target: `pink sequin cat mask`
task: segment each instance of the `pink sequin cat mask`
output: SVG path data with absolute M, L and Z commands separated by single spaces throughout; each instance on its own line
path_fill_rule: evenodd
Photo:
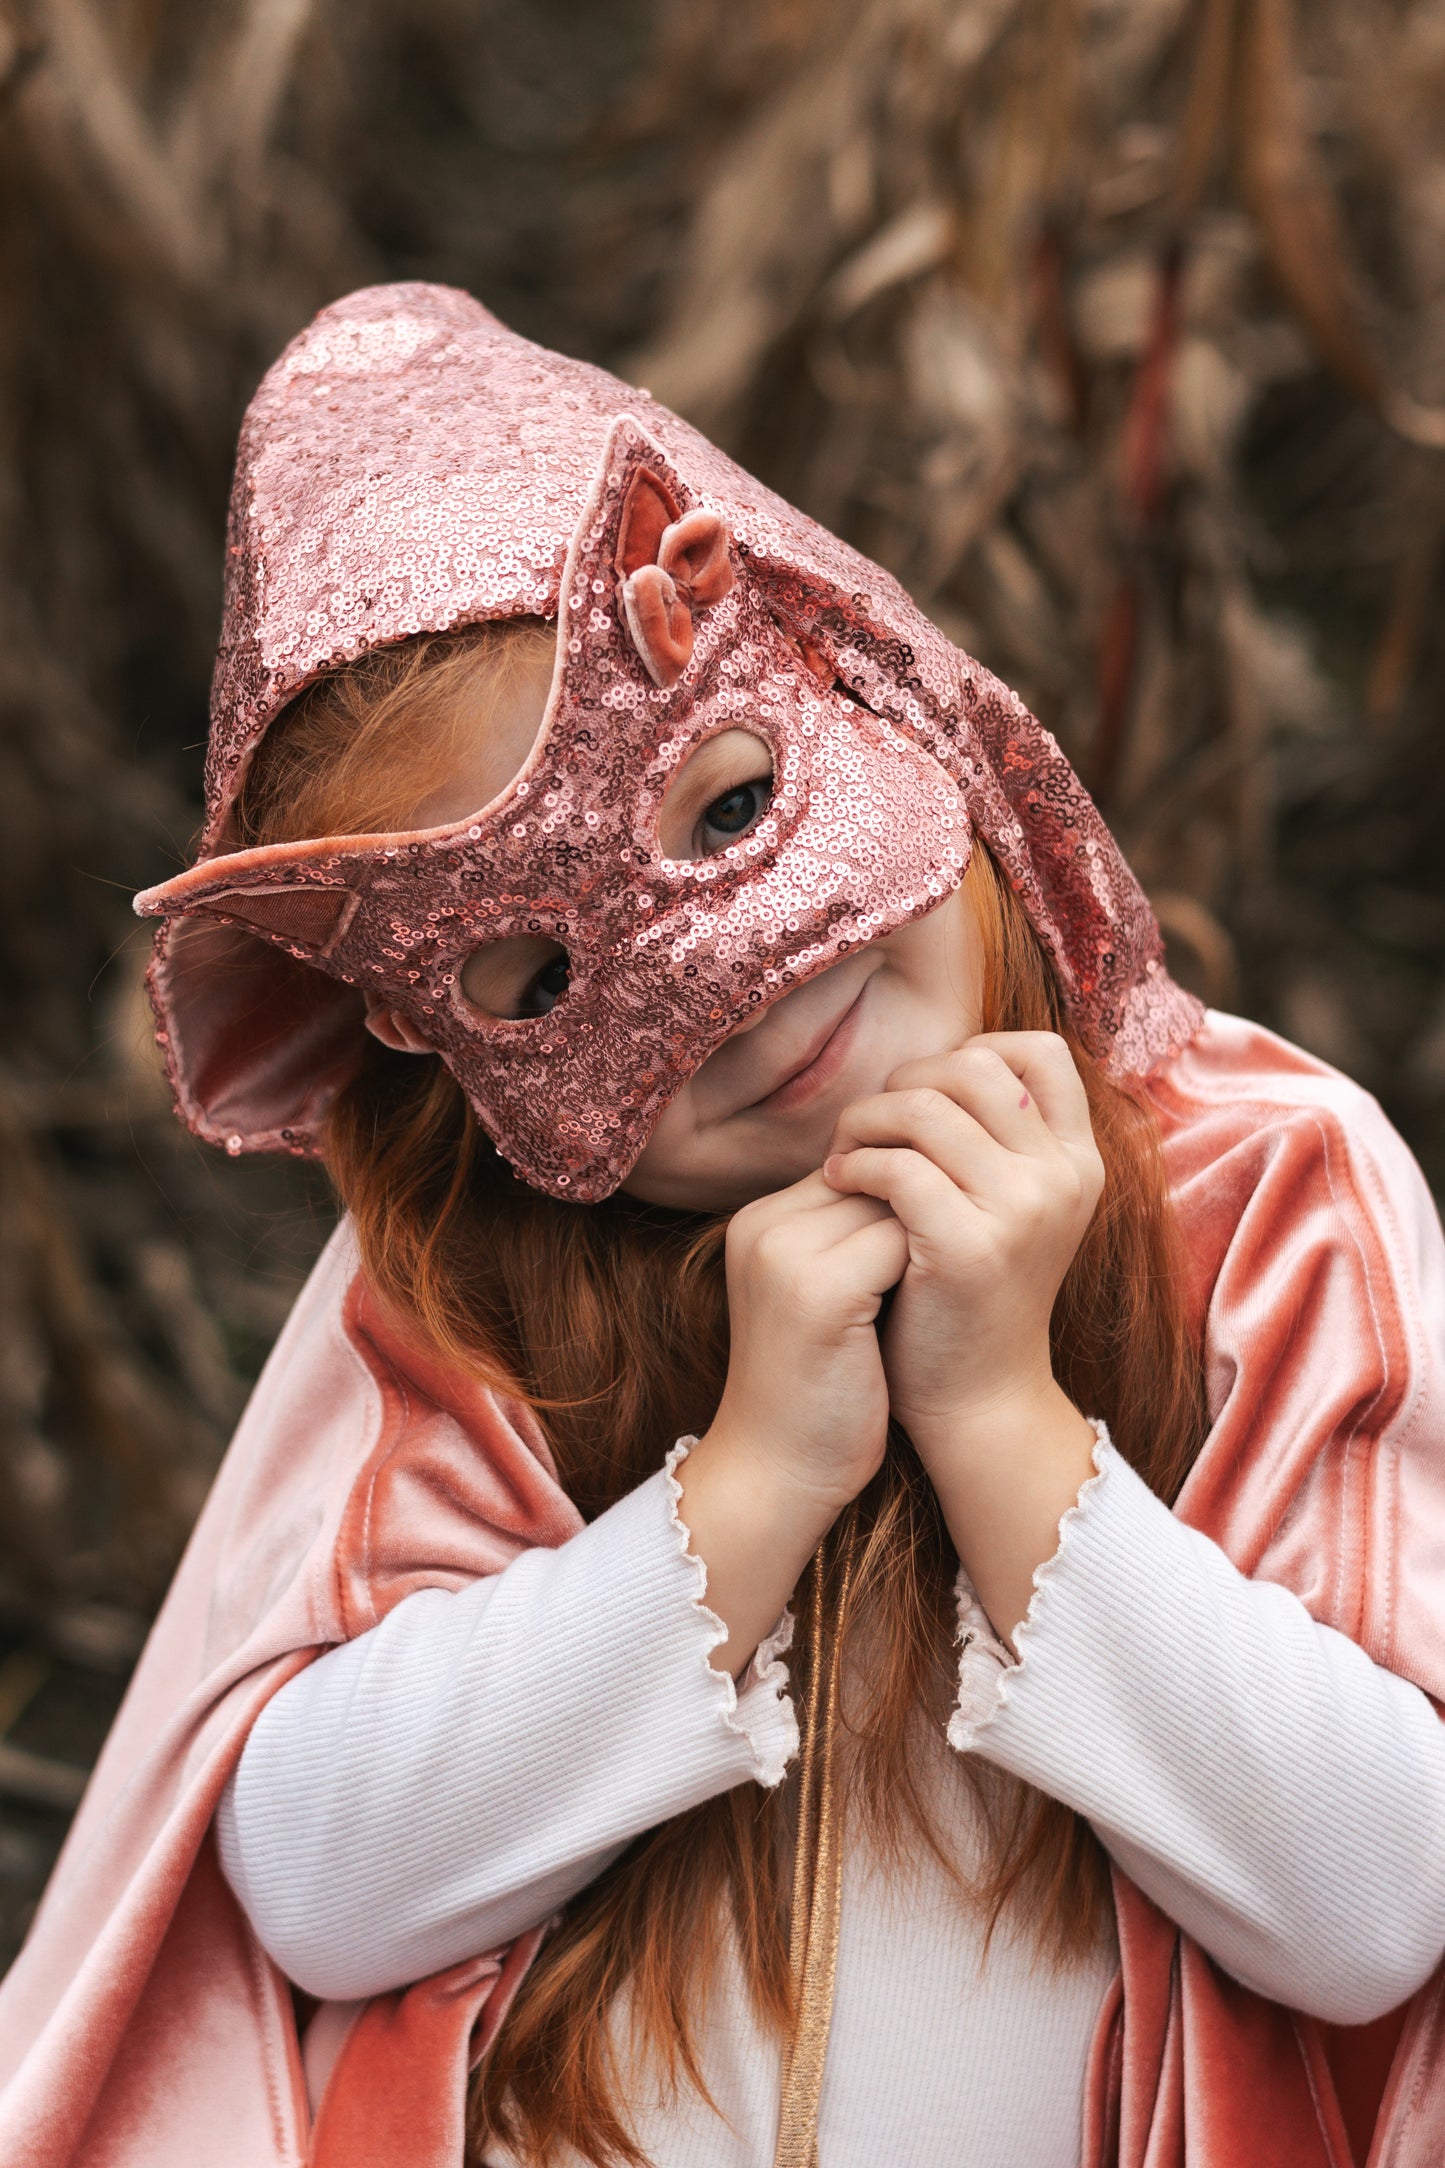
M 950 645 L 888 576 L 751 479 L 675 415 L 603 373 L 520 340 L 466 295 L 428 285 L 368 289 L 327 309 L 269 371 L 244 422 L 232 506 L 225 615 L 214 693 L 200 862 L 136 900 L 140 913 L 163 918 L 150 980 L 179 1110 L 193 1130 L 230 1148 L 316 1151 L 327 1106 L 360 1062 L 368 1004 L 438 1051 L 516 1172 L 553 1195 L 594 1202 L 625 1181 L 664 1105 L 744 1017 L 860 945 L 933 909 L 963 878 L 975 831 L 986 838 L 1052 956 L 1080 1035 L 1117 1075 L 1144 1074 L 1197 1029 L 1199 1007 L 1167 978 L 1149 906 L 1055 742 L 1004 687 Z M 408 635 L 521 614 L 556 616 L 559 647 L 545 717 L 528 763 L 500 797 L 460 824 L 418 832 L 228 851 L 227 820 L 250 752 L 291 697 L 325 670 Z M 695 862 L 664 859 L 655 826 L 666 784 L 707 736 L 741 726 L 771 747 L 775 780 L 768 810 L 739 844 Z M 460 991 L 461 964 L 478 945 L 520 932 L 555 938 L 569 953 L 569 985 L 546 1015 L 507 1020 L 482 1013 Z

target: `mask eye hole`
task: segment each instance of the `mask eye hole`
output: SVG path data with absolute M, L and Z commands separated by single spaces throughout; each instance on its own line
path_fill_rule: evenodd
M 704 741 L 687 759 L 665 793 L 658 820 L 658 846 L 665 859 L 689 860 L 712 856 L 744 838 L 766 811 L 772 796 L 773 762 L 771 750 L 763 740 L 747 730 L 731 729 Z
M 482 1012 L 501 1019 L 518 1020 L 546 1015 L 564 995 L 570 981 L 570 963 L 567 952 L 557 941 L 534 935 L 515 935 L 482 945 L 471 952 L 461 970 L 460 981 L 464 997 Z
M 704 808 L 700 828 L 700 837 L 706 853 L 724 848 L 748 832 L 767 806 L 771 793 L 771 776 L 733 786 Z

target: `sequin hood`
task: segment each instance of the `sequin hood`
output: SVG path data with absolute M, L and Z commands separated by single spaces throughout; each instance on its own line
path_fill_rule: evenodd
M 1168 978 L 1149 905 L 1058 745 L 1005 686 L 947 641 L 889 575 L 779 499 L 646 393 L 518 337 L 460 291 L 407 283 L 367 289 L 326 309 L 270 369 L 244 419 L 231 509 L 222 640 L 214 680 L 203 836 L 196 865 L 136 901 L 160 926 L 150 982 L 179 1112 L 196 1132 L 232 1150 L 317 1151 L 328 1105 L 360 1060 L 367 1001 L 385 1000 L 456 1073 L 484 1125 L 522 1176 L 554 1194 L 591 1202 L 624 1180 L 665 1104 L 740 1020 L 860 944 L 930 911 L 963 877 L 975 832 L 986 840 L 1053 960 L 1076 1029 L 1115 1077 L 1143 1077 L 1194 1035 L 1203 1012 Z M 295 693 L 329 669 L 406 636 L 523 614 L 558 620 L 557 657 L 544 725 L 525 768 L 492 805 L 445 829 L 234 850 L 229 819 L 250 754 Z M 662 858 L 654 822 L 666 781 L 703 737 L 740 724 L 766 740 L 774 758 L 773 802 L 745 841 L 695 863 Z M 523 930 L 559 940 L 572 962 L 567 995 L 548 1016 L 484 1017 L 460 993 L 460 963 L 475 945 Z

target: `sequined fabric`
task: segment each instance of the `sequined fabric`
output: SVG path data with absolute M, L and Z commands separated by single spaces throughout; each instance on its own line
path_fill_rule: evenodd
M 497 1145 L 526 1180 L 557 1195 L 592 1202 L 625 1180 L 663 1106 L 745 1015 L 870 940 L 935 907 L 962 879 L 975 830 L 989 841 L 1053 958 L 1081 1035 L 1118 1075 L 1144 1075 L 1194 1033 L 1201 1011 L 1166 975 L 1149 906 L 1059 748 L 1008 690 L 949 644 L 886 574 L 777 498 L 644 393 L 516 337 L 467 296 L 427 285 L 372 288 L 327 309 L 267 375 L 244 425 L 232 505 L 224 629 L 215 682 L 201 862 L 136 903 L 164 919 L 151 981 L 180 1111 L 195 1130 L 233 1149 L 315 1150 L 328 1101 L 357 1063 L 365 992 L 396 1006 L 450 1065 Z M 324 669 L 409 634 L 524 613 L 558 617 L 558 660 L 544 724 L 528 765 L 493 805 L 447 829 L 228 853 L 226 819 L 252 748 L 289 699 Z M 691 658 L 674 684 L 658 686 L 634 643 L 620 594 L 619 524 L 640 469 L 684 512 L 703 508 L 724 522 L 734 578 L 722 600 L 697 614 Z M 673 863 L 660 856 L 655 819 L 666 784 L 696 743 L 731 726 L 749 728 L 773 749 L 774 797 L 762 821 L 718 857 Z M 520 932 L 546 934 L 568 949 L 571 981 L 548 1015 L 511 1021 L 483 1015 L 460 993 L 460 965 L 477 944 Z

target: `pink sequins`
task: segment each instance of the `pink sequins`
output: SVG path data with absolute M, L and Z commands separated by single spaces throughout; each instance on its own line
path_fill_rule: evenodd
M 365 291 L 327 310 L 270 371 L 245 421 L 233 500 L 225 624 L 215 686 L 202 860 L 136 904 L 163 918 L 152 983 L 182 1114 L 226 1148 L 314 1150 L 327 1102 L 358 1058 L 364 993 L 390 1003 L 449 1063 L 498 1146 L 526 1179 L 556 1195 L 591 1202 L 625 1179 L 662 1107 L 743 1016 L 870 940 L 932 909 L 963 877 L 974 828 L 988 839 L 1050 951 L 1083 1036 L 1121 1073 L 1143 1073 L 1194 1032 L 1200 1011 L 1166 976 L 1149 907 L 1058 747 L 1005 689 L 952 648 L 888 576 L 763 489 L 676 417 L 602 373 L 519 340 L 464 294 L 405 285 Z M 520 613 L 557 615 L 559 667 L 535 752 L 498 806 L 445 830 L 217 855 L 245 759 L 276 712 L 322 668 L 409 633 Z M 664 860 L 654 826 L 664 786 L 693 746 L 728 727 L 746 727 L 773 750 L 774 796 L 748 838 L 710 859 Z M 547 1014 L 505 1022 L 474 1009 L 459 991 L 460 965 L 477 944 L 519 932 L 556 940 L 571 960 L 567 991 Z M 642 581 L 623 547 L 625 509 L 643 486 L 661 503 L 663 569 Z

